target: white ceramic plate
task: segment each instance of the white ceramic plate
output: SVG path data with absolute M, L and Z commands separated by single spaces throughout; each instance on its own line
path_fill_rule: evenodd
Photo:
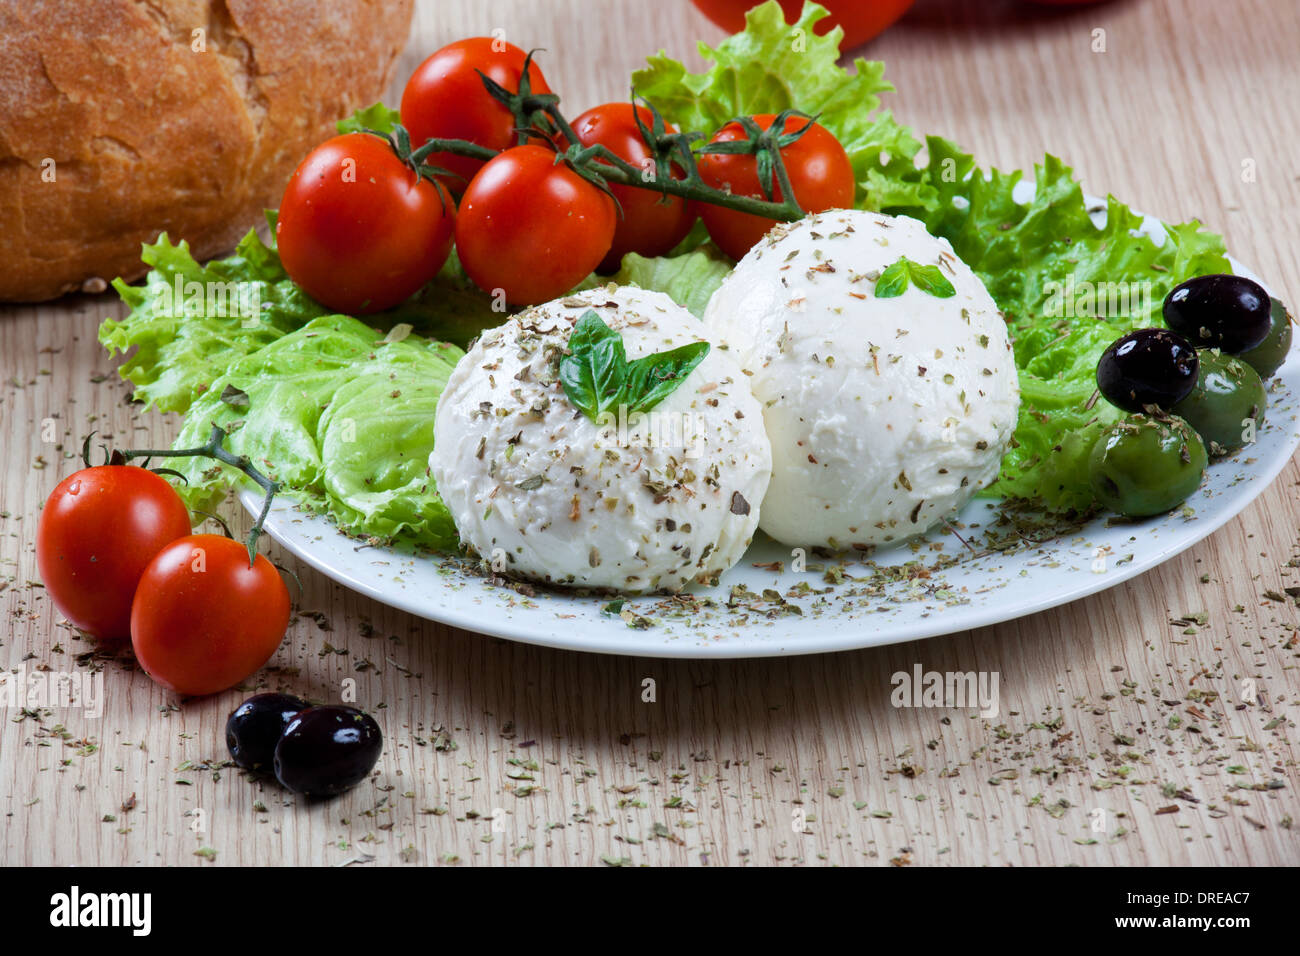
M 496 585 L 450 558 L 437 558 L 366 546 L 339 533 L 327 519 L 299 511 L 283 498 L 274 505 L 265 527 L 273 538 L 307 564 L 349 588 L 404 611 L 472 631 L 545 646 L 602 653 L 681 658 L 734 658 L 822 653 L 882 645 L 961 631 L 1031 614 L 1115 586 L 1177 555 L 1235 517 L 1276 478 L 1300 444 L 1296 413 L 1300 382 L 1299 339 L 1270 394 L 1265 427 L 1242 453 L 1211 466 L 1208 479 L 1182 510 L 1139 523 L 1108 523 L 1105 518 L 1061 532 L 997 530 L 1002 540 L 1017 542 L 1012 550 L 985 551 L 985 535 L 999 515 L 997 501 L 975 499 L 960 515 L 956 528 L 969 547 L 942 526 L 917 545 L 900 545 L 845 562 L 808 554 L 804 571 L 795 570 L 790 550 L 762 537 L 715 588 L 694 590 L 687 599 L 635 598 L 611 607 L 612 599 Z M 261 501 L 256 492 L 242 492 L 240 501 L 255 514 Z M 1160 223 L 1149 219 L 1142 228 L 1158 241 L 1164 241 Z M 1235 272 L 1259 278 L 1233 259 Z M 846 577 L 837 584 L 828 579 L 840 567 Z M 1020 184 L 1030 197 L 1034 186 Z

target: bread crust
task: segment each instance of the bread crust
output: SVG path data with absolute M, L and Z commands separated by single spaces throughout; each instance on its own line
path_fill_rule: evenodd
M 143 274 L 139 247 L 165 231 L 174 239 L 187 239 L 200 260 L 225 252 L 279 200 L 289 176 L 310 148 L 333 133 L 333 122 L 383 95 L 410 30 L 412 0 L 0 0 L 0 301 L 42 301 L 81 288 L 94 292 L 115 275 L 132 280 Z

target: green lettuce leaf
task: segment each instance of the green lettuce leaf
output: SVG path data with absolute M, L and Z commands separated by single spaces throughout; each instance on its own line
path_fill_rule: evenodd
M 143 248 L 142 259 L 152 267 L 143 285 L 133 287 L 117 279 L 113 286 L 132 311 L 122 320 L 106 320 L 99 329 L 99 341 L 112 353 L 134 351 L 120 367 L 120 374 L 134 384 L 134 398 L 162 410 L 184 412 L 230 364 L 330 310 L 315 301 L 288 277 L 273 246 L 265 244 L 255 231 L 249 231 L 232 256 L 198 265 L 184 241 L 173 245 L 166 234 Z M 366 319 L 384 330 L 405 322 L 424 335 L 463 346 L 484 329 L 500 324 L 507 315 L 468 279 L 453 253 L 438 275 L 410 300 Z M 273 235 L 275 215 L 268 213 Z
M 1098 434 L 1121 414 L 1104 400 L 1094 400 L 1096 364 L 1102 352 L 1119 336 L 1134 328 L 1161 324 L 1161 303 L 1173 286 L 1194 275 L 1230 271 L 1221 238 L 1194 222 L 1166 227 L 1167 238 L 1161 246 L 1137 231 L 1143 218 L 1113 197 L 1107 198 L 1105 226 L 1095 227 L 1073 171 L 1051 154 L 1036 168 L 1034 198 L 1025 204 L 1012 197 L 1021 172 L 979 171 L 971 158 L 945 139 L 930 138 L 927 174 L 942 200 L 930 214 L 918 209 L 932 233 L 950 240 L 956 254 L 975 270 L 1001 309 L 1010 327 L 1023 400 L 1013 447 L 1005 459 L 994 493 L 1041 500 L 1051 508 L 1084 510 L 1094 504 L 1087 480 L 1087 457 Z
M 367 130 L 386 134 L 391 133 L 400 120 L 400 113 L 388 107 L 381 102 L 377 102 L 366 108 L 357 110 L 348 117 L 337 122 L 336 129 L 339 134 L 345 134 Z
M 478 288 L 468 277 L 454 250 L 436 277 L 410 299 L 377 317 L 386 325 L 406 322 L 428 337 L 450 342 L 464 348 L 485 329 L 497 326 L 508 318 L 504 302 L 498 302 Z
M 130 286 L 118 279 L 112 284 L 131 311 L 122 320 L 106 319 L 99 331 L 99 340 L 111 353 L 136 350 L 120 367 L 120 374 L 135 385 L 134 398 L 165 411 L 184 411 L 230 362 L 278 339 L 286 332 L 326 312 L 290 280 L 274 252 L 251 230 L 231 257 L 199 266 L 185 241 L 173 245 L 165 233 L 143 249 L 142 258 L 151 268 L 143 286 Z
M 621 285 L 632 285 L 646 290 L 663 292 L 674 301 L 698 317 L 702 317 L 709 300 L 733 267 L 731 260 L 724 256 L 711 242 L 694 251 L 673 257 L 644 257 L 630 252 L 623 257 L 620 270 L 606 280 Z
M 722 41 L 716 48 L 700 42 L 699 53 L 712 65 L 702 73 L 691 73 L 663 52 L 648 58 L 648 67 L 633 73 L 633 87 L 678 128 L 711 133 L 736 116 L 779 112 L 792 107 L 817 116 L 817 121 L 835 135 L 850 156 L 858 186 L 858 206 L 874 210 L 908 206 L 929 208 L 935 205 L 935 191 L 913 162 L 921 144 L 886 111 L 878 112 L 881 93 L 895 89 L 883 76 L 885 64 L 858 58 L 851 73 L 838 66 L 841 29 L 837 27 L 820 37 L 814 27 L 829 14 L 819 4 L 807 2 L 795 24 L 788 24 L 777 0 L 770 0 L 746 13 L 746 29 Z
M 449 374 L 463 352 L 454 346 L 412 335 L 390 342 L 363 322 L 343 315 L 323 316 L 236 361 L 193 403 L 174 448 L 202 445 L 215 423 L 230 432 L 227 446 L 285 485 L 285 493 L 311 508 L 328 514 L 348 533 L 388 540 L 395 538 L 436 549 L 455 547 L 456 538 L 451 519 L 428 474 L 427 461 L 433 446 L 434 411 Z M 179 490 L 193 508 L 210 509 L 231 486 L 247 481 L 238 471 L 206 459 L 184 459 L 175 467 L 189 482 Z M 238 391 L 237 403 L 222 397 Z

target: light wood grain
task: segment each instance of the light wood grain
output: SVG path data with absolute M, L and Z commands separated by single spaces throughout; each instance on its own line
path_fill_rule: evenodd
M 302 609 L 322 611 L 332 630 L 298 617 L 264 682 L 318 698 L 337 698 L 343 678 L 357 679 L 359 703 L 377 713 L 388 741 L 376 778 L 334 802 L 309 805 L 232 771 L 175 768 L 225 759 L 222 727 L 239 691 L 180 705 L 122 659 L 104 662 L 106 709 L 98 720 L 73 707 L 36 721 L 7 710 L 0 726 L 0 864 L 210 864 L 193 851 L 210 846 L 217 864 L 573 864 L 625 859 L 638 864 L 1278 865 L 1300 863 L 1295 699 L 1300 689 L 1296 607 L 1264 596 L 1298 584 L 1299 472 L 1294 462 L 1249 510 L 1197 547 L 1131 583 L 1050 613 L 916 644 L 831 656 L 731 663 L 651 661 L 548 651 L 446 629 L 362 599 L 301 566 Z M 1074 164 L 1089 192 L 1115 194 L 1164 219 L 1202 218 L 1292 302 L 1300 291 L 1294 236 L 1299 207 L 1300 75 L 1293 62 L 1300 29 L 1287 3 L 1133 0 L 1058 12 L 1001 2 L 922 2 L 909 18 L 863 52 L 886 60 L 899 92 L 887 103 L 906 124 L 957 138 L 986 163 L 1029 167 L 1048 147 Z M 74 464 L 67 456 L 90 427 L 135 446 L 169 441 L 176 418 L 135 412 L 94 334 L 100 319 L 121 312 L 110 295 L 0 312 L 0 434 L 4 434 L 0 665 L 67 669 L 91 646 L 60 620 L 35 580 L 32 544 L 40 502 Z M 685 0 L 615 2 L 436 0 L 422 4 L 399 77 L 445 41 L 502 27 L 516 44 L 546 48 L 545 71 L 571 111 L 625 95 L 627 74 L 657 48 L 692 59 L 695 39 L 720 36 Z M 998 671 L 1004 712 L 996 722 L 955 711 L 893 709 L 889 675 L 919 663 L 927 670 Z M 538 762 L 532 795 L 514 795 L 510 759 Z M 1195 717 L 1184 698 L 1194 687 L 1221 694 Z M 1209 622 L 1189 634 L 1169 620 L 1204 609 Z M 1258 681 L 1259 703 L 1239 707 L 1241 679 Z M 42 443 L 41 422 L 55 417 L 64 444 Z M 658 702 L 641 703 L 643 678 L 657 680 Z M 1276 779 L 1284 786 L 1267 792 L 1232 788 Z M 1105 30 L 1106 53 L 1092 52 L 1095 28 Z M 434 749 L 442 729 L 458 749 Z M 1162 792 L 1164 785 L 1190 793 L 1198 803 Z

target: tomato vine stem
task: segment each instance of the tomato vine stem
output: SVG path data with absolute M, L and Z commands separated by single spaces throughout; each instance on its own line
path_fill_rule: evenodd
M 197 457 L 209 458 L 238 469 L 265 491 L 262 507 L 246 541 L 251 568 L 254 564 L 257 552 L 257 540 L 263 533 L 263 526 L 274 497 L 281 488 L 280 484 L 258 470 L 246 455 L 235 455 L 223 446 L 228 433 L 218 425 L 213 424 L 209 439 L 203 446 L 185 449 L 141 450 L 114 451 L 110 460 L 111 464 L 124 464 L 129 461 L 142 458 L 147 461 L 155 457 L 164 458 Z M 159 469 L 167 473 L 179 474 L 166 469 Z
M 777 176 L 782 188 L 782 202 L 776 202 L 738 195 L 708 186 L 700 179 L 661 178 L 658 174 L 650 181 L 645 180 L 641 169 L 623 160 L 601 144 L 590 147 L 571 146 L 568 151 L 556 154 L 557 162 L 566 162 L 582 173 L 594 174 L 606 182 L 619 184 L 725 207 L 738 211 L 781 221 L 796 221 L 806 214 L 794 200 L 783 198 L 792 195 L 783 166 L 778 168 Z M 430 138 L 420 149 L 428 148 L 428 152 L 447 152 L 476 159 L 489 160 L 500 152 L 463 140 Z
M 607 183 L 614 183 L 723 207 L 779 221 L 795 221 L 805 216 L 794 195 L 781 152 L 813 125 L 815 118 L 792 108 L 781 113 L 768 130 L 761 130 L 750 116 L 735 117 L 746 133 L 745 139 L 702 146 L 699 154 L 754 154 L 765 199 L 739 195 L 707 185 L 699 173 L 691 144 L 705 135 L 697 130 L 668 134 L 664 120 L 655 107 L 632 91 L 633 113 L 646 144 L 655 156 L 655 173 L 647 180 L 644 170 L 622 159 L 601 144 L 583 147 L 575 130 L 560 111 L 558 95 L 532 93 L 528 70 L 534 50 L 526 58 L 519 92 L 513 93 L 479 70 L 479 75 L 488 93 L 510 110 L 515 119 L 519 145 L 536 138 L 557 152 L 557 162 L 564 162 L 586 179 L 608 193 Z M 486 161 L 500 154 L 496 151 L 464 140 L 431 138 L 414 150 L 418 161 L 438 151 Z M 788 134 L 784 130 L 786 118 L 796 116 L 809 120 L 804 127 Z M 652 127 L 646 127 L 637 108 L 639 98 L 653 117 Z M 781 202 L 773 201 L 772 178 L 780 185 Z M 561 137 L 569 144 L 562 150 L 556 140 Z M 673 175 L 674 165 L 681 169 L 681 178 Z

